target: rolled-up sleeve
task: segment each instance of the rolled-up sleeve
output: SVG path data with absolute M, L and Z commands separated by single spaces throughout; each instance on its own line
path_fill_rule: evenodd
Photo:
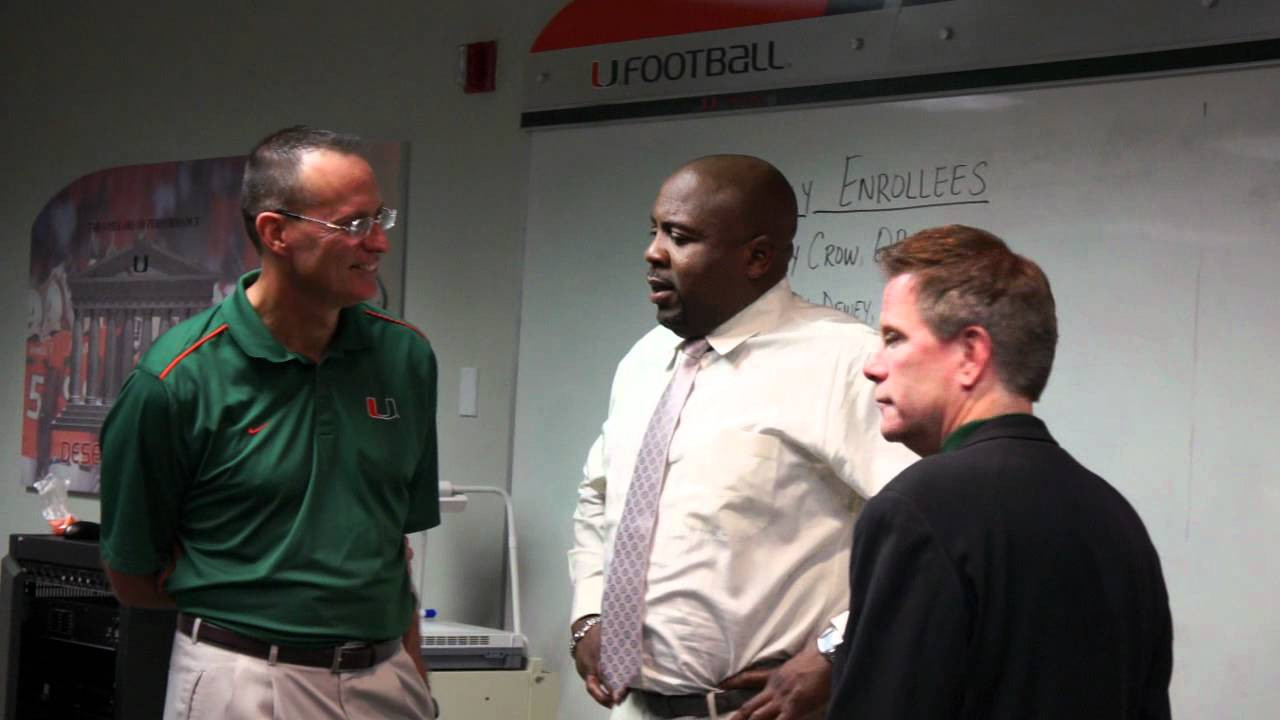
M 585 615 L 599 613 L 604 583 L 605 507 L 606 473 L 604 454 L 605 437 L 602 433 L 592 445 L 583 469 L 583 476 L 578 488 L 578 501 L 573 517 L 573 547 L 568 553 L 570 577 L 573 587 L 572 620 Z

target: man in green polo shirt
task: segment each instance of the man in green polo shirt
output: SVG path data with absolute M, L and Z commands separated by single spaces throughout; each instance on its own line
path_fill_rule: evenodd
M 123 604 L 180 609 L 172 654 L 165 717 L 312 718 L 433 717 L 435 713 L 419 651 L 416 612 L 403 535 L 438 525 L 435 357 L 418 330 L 363 303 L 378 292 L 377 271 L 396 212 L 383 205 L 378 185 L 356 137 L 296 126 L 277 132 L 256 145 L 246 164 L 241 203 L 248 231 L 262 257 L 261 270 L 246 274 L 228 299 L 166 332 L 140 360 L 102 429 L 102 555 L 114 589 Z
M 1171 615 L 1159 559 L 1139 515 L 1111 485 L 1073 460 L 1031 411 L 1048 381 L 1057 341 L 1056 307 L 1047 278 L 1035 263 L 1011 251 L 998 237 L 976 228 L 955 225 L 924 230 L 881 252 L 878 259 L 887 277 L 880 318 L 883 347 L 865 366 L 865 375 L 875 383 L 883 436 L 922 455 L 867 504 L 855 528 L 850 575 L 852 604 L 844 641 L 836 652 L 829 719 L 1036 720 L 1079 718 L 1150 720 L 1170 717 L 1168 691 L 1172 661 Z

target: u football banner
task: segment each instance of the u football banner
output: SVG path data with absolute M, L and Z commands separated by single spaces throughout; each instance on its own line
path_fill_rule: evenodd
M 1276 61 L 1280 56 L 1280 15 L 1261 6 L 1216 13 L 1216 3 L 1170 3 L 1133 8 L 1110 0 L 1054 0 L 1050 2 L 931 0 L 572 0 L 548 22 L 534 43 L 526 63 L 524 127 L 531 128 L 688 114 L 759 110 L 779 106 L 934 96 L 1013 86 L 1071 82 L 1118 76 L 1194 71 L 1210 66 Z
M 767 95 L 735 97 L 738 108 L 711 105 L 710 97 L 834 82 L 882 64 L 889 42 L 872 42 L 900 31 L 904 6 L 947 4 L 948 0 L 671 0 L 573 0 L 547 24 L 535 42 L 527 65 L 525 126 L 612 119 L 602 107 L 614 107 L 627 116 L 626 104 L 644 100 L 685 99 L 693 103 L 662 105 L 668 113 L 704 110 L 745 109 L 771 104 Z

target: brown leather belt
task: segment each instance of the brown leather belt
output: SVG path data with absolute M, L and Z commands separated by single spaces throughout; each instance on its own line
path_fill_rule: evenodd
M 709 717 L 709 708 L 706 694 L 664 695 L 644 690 L 632 688 L 629 692 L 636 697 L 636 702 L 649 714 L 660 718 Z M 718 692 L 714 695 L 717 714 L 727 714 L 736 710 L 757 694 L 756 690 L 737 689 Z
M 195 642 L 205 642 L 228 650 L 277 663 L 282 663 L 330 669 L 334 673 L 362 670 L 372 667 L 392 657 L 401 648 L 401 640 L 397 638 L 378 643 L 352 642 L 334 646 L 311 648 L 278 645 L 245 636 L 233 631 L 185 614 L 179 614 L 177 628 Z M 198 620 L 198 631 L 194 631 Z

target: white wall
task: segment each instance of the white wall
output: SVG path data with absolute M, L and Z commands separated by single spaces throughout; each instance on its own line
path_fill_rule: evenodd
M 518 128 L 523 60 L 536 32 L 559 5 L 558 0 L 433 3 L 402 1 L 364 4 L 324 1 L 170 3 L 145 0 L 125 3 L 7 2 L 0 5 L 0 94 L 2 131 L 0 216 L 0 373 L 0 540 L 12 533 L 46 531 L 35 496 L 19 490 L 16 463 L 19 453 L 30 225 L 46 201 L 69 182 L 93 170 L 112 166 L 241 154 L 268 131 L 298 122 L 354 132 L 370 138 L 411 142 L 405 316 L 429 335 L 440 359 L 440 454 L 442 479 L 458 483 L 507 486 L 508 477 L 525 206 L 527 136 Z M 453 619 L 489 625 L 501 623 L 502 554 L 500 506 L 480 497 L 465 515 L 449 515 L 431 537 L 423 602 Z M 465 96 L 455 82 L 457 44 L 498 39 L 498 92 Z M 458 373 L 463 366 L 479 368 L 478 418 L 457 416 Z M 83 518 L 99 517 L 97 500 L 75 500 L 74 510 Z

